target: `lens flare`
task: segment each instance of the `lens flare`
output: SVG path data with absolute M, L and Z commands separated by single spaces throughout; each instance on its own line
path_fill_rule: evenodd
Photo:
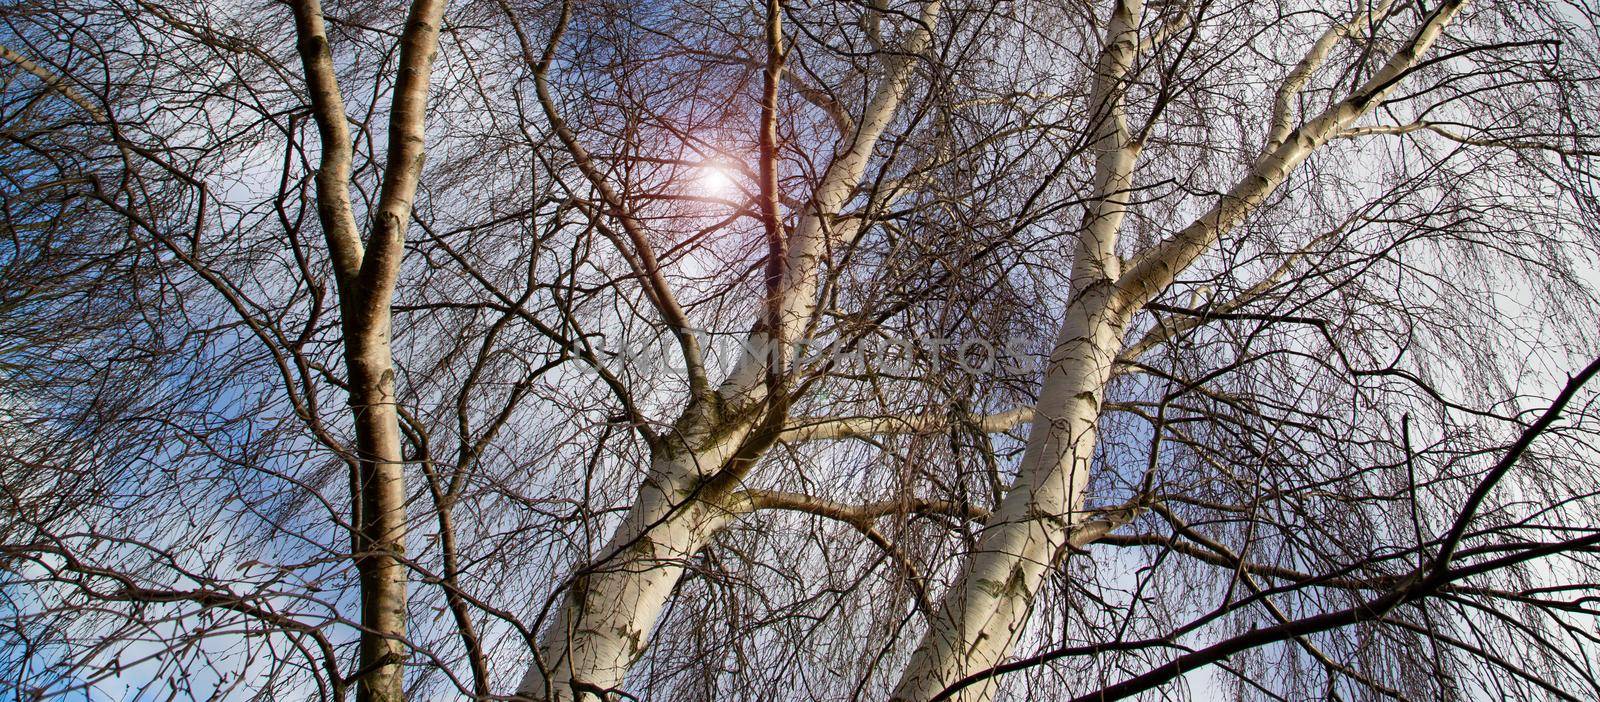
M 701 188 L 706 195 L 717 197 L 726 197 L 737 191 L 737 185 L 732 173 L 725 167 L 714 165 L 701 166 L 699 178 Z

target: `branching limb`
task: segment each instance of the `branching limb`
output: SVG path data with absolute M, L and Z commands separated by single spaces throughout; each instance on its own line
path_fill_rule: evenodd
M 1179 15 L 1165 22 L 1148 36 L 1141 41 L 1138 48 L 1138 54 L 1143 55 L 1148 54 L 1158 48 L 1178 33 L 1190 27 L 1193 21 L 1193 16 L 1186 2 Z
M 940 500 L 918 498 L 872 502 L 853 505 L 800 493 L 760 490 L 746 490 L 734 500 L 747 511 L 774 509 L 804 512 L 840 521 L 855 523 L 867 523 L 886 516 L 910 514 L 936 515 L 976 521 L 988 517 L 988 510 L 977 506 Z
M 704 396 L 709 387 L 699 342 L 693 327 L 668 283 L 642 225 L 627 209 L 621 197 L 610 184 L 590 154 L 561 115 L 551 94 L 548 83 L 549 68 L 571 18 L 572 1 L 564 1 L 556 27 L 542 53 L 536 53 L 517 13 L 506 0 L 497 0 L 498 5 L 507 17 L 517 38 L 523 60 L 531 68 L 537 97 L 547 120 L 585 178 L 600 196 L 608 214 L 620 223 L 632 249 L 631 263 L 635 262 L 636 272 L 645 283 L 647 296 L 673 334 L 684 358 L 692 393 L 697 397 Z
M 1290 72 L 1277 91 L 1265 146 L 1263 150 L 1269 152 L 1282 146 L 1293 128 L 1293 105 L 1310 79 L 1323 64 L 1335 46 L 1341 41 L 1355 32 L 1386 17 L 1392 8 L 1394 0 L 1386 0 L 1371 10 L 1359 14 L 1349 22 L 1331 27 L 1324 32 Z
M 1005 432 L 1032 421 L 1034 410 L 1030 407 L 1020 407 L 1000 413 L 957 418 L 942 415 L 884 416 L 802 418 L 791 421 L 778 440 L 791 443 L 819 440 L 830 440 L 882 435 L 923 433 L 942 430 L 958 425 L 969 426 L 984 433 Z
M 1135 258 L 1119 281 L 1125 304 L 1134 309 L 1154 298 L 1215 243 L 1219 237 L 1251 213 L 1286 181 L 1289 175 L 1317 149 L 1349 126 L 1393 91 L 1397 84 L 1413 71 L 1450 22 L 1463 9 L 1467 0 L 1449 0 L 1438 5 L 1426 18 L 1411 39 L 1393 53 L 1369 79 L 1343 99 L 1278 139 L 1272 139 L 1249 171 L 1207 213 L 1177 233 Z
M 353 155 L 347 115 L 335 71 L 320 0 L 298 0 L 291 4 L 295 17 L 297 42 L 311 103 L 311 114 L 318 128 L 320 143 L 320 161 L 316 175 L 317 211 L 337 277 L 344 285 L 349 286 L 358 276 L 363 264 L 364 250 L 358 228 L 353 216 L 349 192 Z
M 802 494 L 764 491 L 747 491 L 733 498 L 740 512 L 752 512 L 762 509 L 773 509 L 803 512 L 843 522 L 855 529 L 892 559 L 903 572 L 916 600 L 918 608 L 925 616 L 931 616 L 935 610 L 927 591 L 926 579 L 914 560 L 882 533 L 874 523 L 877 518 L 893 514 L 903 514 L 927 511 L 972 519 L 963 506 L 935 501 L 918 501 L 914 504 L 883 502 L 852 506 Z
M 411 219 L 414 201 L 425 159 L 427 102 L 433 64 L 437 53 L 440 28 L 445 4 L 445 0 L 417 0 L 411 5 L 400 40 L 399 63 L 389 117 L 386 158 L 376 211 L 360 266 L 362 312 L 371 319 L 386 318 L 404 251 L 405 234 Z M 321 45 L 326 52 L 327 43 L 324 36 Z M 325 68 L 331 74 L 331 64 Z
M 1401 125 L 1378 125 L 1348 128 L 1335 136 L 1339 139 L 1353 139 L 1370 136 L 1387 135 L 1404 135 L 1422 131 L 1430 132 L 1462 145 L 1520 150 L 1534 150 L 1550 152 L 1558 155 L 1572 157 L 1590 157 L 1600 155 L 1600 150 L 1567 148 L 1529 140 L 1471 137 L 1451 129 L 1446 123 L 1424 120 Z

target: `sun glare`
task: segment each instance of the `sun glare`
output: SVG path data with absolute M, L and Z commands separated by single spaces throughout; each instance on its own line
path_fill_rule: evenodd
M 701 167 L 699 179 L 701 188 L 705 194 L 714 197 L 724 197 L 732 194 L 736 191 L 737 186 L 732 174 L 727 168 L 715 165 L 706 165 Z

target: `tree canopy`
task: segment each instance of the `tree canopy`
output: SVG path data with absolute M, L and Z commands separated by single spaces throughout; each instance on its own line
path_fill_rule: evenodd
M 416 700 L 1593 699 L 1600 693 L 1600 180 L 1600 10 L 1581 0 L 926 0 L 630 2 L 626 0 L 22 0 L 0 7 L 0 675 L 7 698 Z

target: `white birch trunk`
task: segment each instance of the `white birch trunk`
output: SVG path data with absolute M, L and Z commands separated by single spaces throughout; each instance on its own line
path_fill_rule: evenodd
M 1072 528 L 1084 520 L 1083 501 L 1096 442 L 1096 428 L 1107 380 L 1119 349 L 1125 320 L 1114 309 L 1114 284 L 1102 278 L 1082 288 L 1069 306 L 1036 409 L 1029 442 L 1017 480 L 987 524 L 956 585 L 947 592 L 927 635 L 903 674 L 893 700 L 927 700 L 970 672 L 994 666 L 1008 654 L 1027 619 L 1034 598 L 1046 573 L 1064 551 Z M 988 688 L 975 684 L 960 699 L 988 699 Z
M 1137 28 L 1144 8 L 1139 0 L 1118 2 L 1107 25 L 1106 46 L 1097 65 L 1095 88 L 1091 101 L 1095 121 L 1095 198 L 1088 207 L 1074 253 L 1072 293 L 1049 360 L 1017 479 L 991 517 L 955 585 L 945 594 L 941 607 L 895 689 L 894 700 L 927 700 L 972 671 L 994 666 L 1007 656 L 1026 621 L 1042 579 L 1064 551 L 1073 528 L 1084 520 L 1084 496 L 1095 448 L 1098 418 L 1127 320 L 1116 285 L 1121 270 L 1115 242 L 1127 210 L 1127 196 L 1138 148 L 1129 135 L 1122 104 L 1123 82 L 1138 46 Z M 961 699 L 988 699 L 991 687 L 979 684 L 965 690 Z
M 630 668 L 643 654 L 649 634 L 688 562 L 732 515 L 722 506 L 727 491 L 702 478 L 707 466 L 724 466 L 748 433 L 748 427 L 719 437 L 700 450 L 662 450 L 653 460 L 651 470 L 627 515 L 599 556 L 570 582 L 555 621 L 545 632 L 537 660 L 530 666 L 517 690 L 520 696 L 540 700 L 600 700 L 600 692 L 619 687 Z
M 1286 110 L 1276 109 L 1267 147 L 1251 169 L 1209 213 L 1137 259 L 1125 276 L 1115 249 L 1138 145 L 1128 142 L 1118 86 L 1130 65 L 1142 3 L 1136 0 L 1118 2 L 1107 30 L 1107 47 L 1097 71 L 1097 88 L 1091 104 L 1103 121 L 1097 139 L 1096 195 L 1085 218 L 1072 273 L 1073 295 L 1046 372 L 1027 449 L 1016 482 L 986 524 L 983 535 L 902 676 L 892 699 L 907 702 L 932 699 L 967 675 L 996 666 L 1006 659 L 1020 634 L 1045 574 L 1063 552 L 1072 528 L 1083 520 L 1084 495 L 1096 441 L 1096 423 L 1125 326 L 1132 313 L 1167 287 L 1175 277 L 1282 184 L 1311 153 L 1381 100 L 1429 48 L 1465 2 L 1458 0 L 1440 5 L 1412 38 L 1354 93 L 1295 129 L 1286 129 Z M 993 696 L 993 678 L 962 689 L 957 700 L 987 700 Z M 1324 37 L 1296 70 L 1307 75 L 1324 58 L 1333 43 Z M 1296 75 L 1289 80 L 1303 83 L 1306 75 Z
M 744 445 L 765 411 L 783 411 L 766 406 L 768 364 L 776 358 L 786 367 L 795 342 L 805 334 L 817 305 L 818 271 L 826 252 L 857 232 L 853 227 L 845 232 L 831 220 L 850 202 L 865 173 L 875 147 L 900 107 L 917 59 L 929 46 L 941 3 L 936 0 L 923 7 L 920 26 L 898 47 L 848 143 L 826 172 L 791 238 L 781 292 L 783 302 L 776 336 L 760 328 L 749 336 L 749 349 L 719 388 L 716 414 L 694 422 L 688 417 L 706 410 L 692 405 L 679 425 L 695 428 L 678 433 L 687 437 L 684 446 L 654 460 L 651 472 L 623 523 L 588 573 L 572 582 L 558 618 L 543 636 L 539 657 L 524 675 L 517 694 L 535 700 L 598 700 L 597 692 L 618 687 L 640 655 L 686 564 L 733 515 L 726 503 L 728 494 L 765 450 Z

